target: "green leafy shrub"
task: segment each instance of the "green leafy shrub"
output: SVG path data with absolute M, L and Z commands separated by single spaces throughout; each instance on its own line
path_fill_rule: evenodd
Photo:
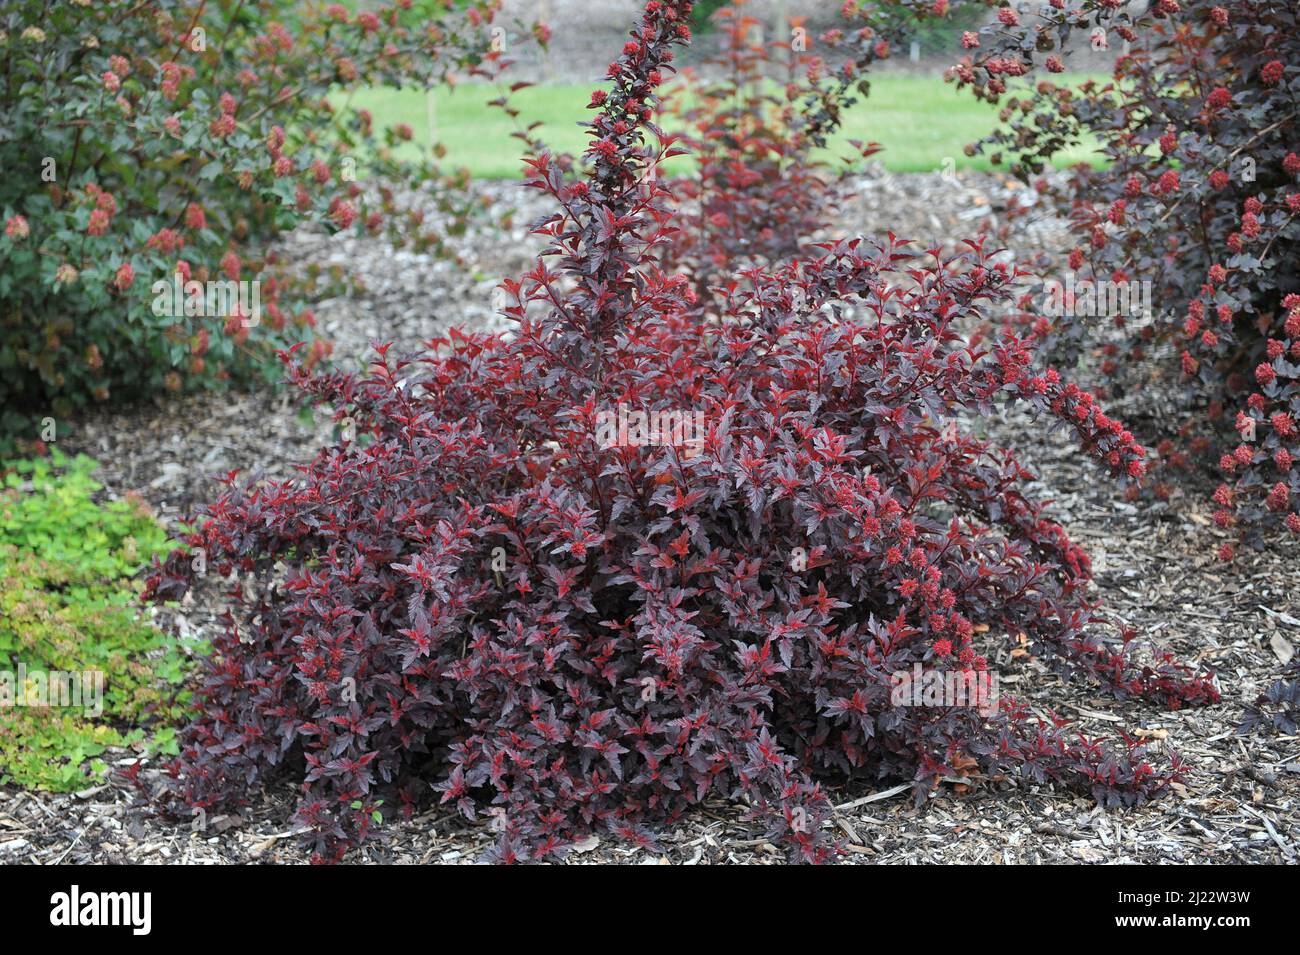
M 457 222 L 474 206 L 461 175 L 441 172 L 432 155 L 418 162 L 397 161 L 392 149 L 413 135 L 408 126 L 377 130 L 365 110 L 332 107 L 328 96 L 362 85 L 434 86 L 458 75 L 492 77 L 501 65 L 501 28 L 491 25 L 500 0 L 478 0 L 435 14 L 414 10 L 409 0 L 353 14 L 340 5 L 297 8 L 280 2 L 112 2 L 20 0 L 0 11 L 0 164 L 0 219 L 0 433 L 34 442 L 33 419 L 63 419 L 88 402 L 173 390 L 210 388 L 274 367 L 274 351 L 312 336 L 314 276 L 291 274 L 267 247 L 274 236 L 307 220 L 383 234 L 421 250 L 437 250 L 442 240 L 418 209 L 405 208 L 387 187 L 362 188 L 371 179 L 426 190 Z M 313 341 L 311 361 L 328 355 L 327 342 Z
M 140 502 L 95 503 L 99 485 L 90 477 L 97 463 L 83 456 L 69 461 L 56 451 L 51 462 L 40 460 L 7 464 L 0 500 L 0 781 L 59 791 L 81 790 L 103 776 L 107 768 L 101 757 L 107 748 L 145 744 L 163 751 L 171 750 L 173 731 L 166 724 L 180 716 L 185 655 L 179 643 L 141 620 L 131 605 L 136 589 L 129 579 L 151 556 L 167 551 L 167 536 Z M 96 701 L 84 697 L 78 706 L 52 706 L 46 677 L 53 673 L 76 675 L 85 690 L 98 685 L 103 693 Z

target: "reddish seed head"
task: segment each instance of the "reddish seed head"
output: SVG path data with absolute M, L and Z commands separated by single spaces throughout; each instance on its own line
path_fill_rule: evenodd
M 1281 511 L 1286 510 L 1289 504 L 1289 489 L 1286 484 L 1282 482 L 1277 482 L 1270 491 L 1266 501 L 1266 506 L 1273 511 Z
M 109 214 L 103 209 L 96 208 L 91 213 L 87 228 L 87 234 L 94 236 L 103 236 L 107 231 L 109 223 Z
M 130 263 L 123 263 L 118 269 L 115 274 L 114 283 L 119 290 L 124 291 L 130 288 L 134 281 L 135 277 L 134 269 Z
M 209 125 L 209 133 L 216 138 L 223 138 L 230 135 L 235 131 L 236 125 L 234 117 L 228 113 L 224 113 L 217 119 L 212 121 Z

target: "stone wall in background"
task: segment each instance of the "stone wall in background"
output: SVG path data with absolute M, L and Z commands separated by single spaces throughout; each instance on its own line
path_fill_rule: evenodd
M 529 20 L 541 18 L 552 27 L 551 49 L 547 57 L 539 57 L 535 50 L 514 50 L 519 68 L 529 80 L 550 79 L 556 82 L 597 82 L 602 76 L 609 61 L 616 55 L 643 5 L 643 0 L 505 0 L 506 23 L 517 17 Z M 747 6 L 747 12 L 766 23 L 766 36 L 774 38 L 777 28 L 788 33 L 788 16 L 807 16 L 810 36 L 836 24 L 839 4 L 830 0 L 755 0 Z M 721 32 L 715 29 L 698 32 L 695 41 L 682 57 L 684 63 L 698 62 L 717 49 Z
M 505 0 L 503 23 L 541 18 L 553 28 L 550 53 L 543 57 L 529 44 L 509 51 L 516 59 L 519 78 L 535 81 L 595 83 L 602 78 L 609 61 L 617 54 L 645 0 Z M 917 48 L 897 51 L 891 61 L 880 68 L 889 70 L 918 70 L 937 73 L 963 56 L 959 41 L 962 30 L 977 29 L 991 14 L 978 8 L 953 14 L 944 21 L 924 27 L 917 37 Z M 764 21 L 768 37 L 775 37 L 778 30 L 787 34 L 789 16 L 806 16 L 810 38 L 838 23 L 839 0 L 754 0 L 746 7 L 749 14 Z M 694 64 L 716 51 L 721 34 L 718 30 L 701 31 L 680 61 Z M 1108 71 L 1116 52 L 1113 48 L 1106 52 L 1070 59 L 1070 70 Z

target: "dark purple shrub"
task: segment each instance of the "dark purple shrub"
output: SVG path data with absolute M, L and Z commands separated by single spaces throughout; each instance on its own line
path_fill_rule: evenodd
M 1282 677 L 1274 682 L 1247 707 L 1239 731 L 1244 734 L 1266 729 L 1293 736 L 1300 725 L 1300 662 L 1293 660 L 1283 668 Z
M 1212 683 L 1163 655 L 1141 664 L 1123 627 L 1115 640 L 1095 632 L 1111 623 L 1087 596 L 1088 558 L 1022 489 L 1030 475 L 1009 452 L 963 433 L 956 418 L 1014 398 L 1070 425 L 1087 451 L 1122 480 L 1142 473 L 1142 448 L 1082 390 L 1027 371 L 1032 355 L 1013 337 L 976 351 L 956 331 L 1005 303 L 1016 274 L 989 262 L 980 243 L 950 262 L 896 240 L 828 243 L 811 259 L 737 274 L 719 295 L 724 314 L 704 319 L 692 309 L 689 279 L 661 272 L 654 251 L 674 227 L 657 166 L 669 148 L 649 123 L 674 46 L 686 41 L 689 0 L 651 0 L 596 99 L 585 177 L 569 182 L 549 155 L 533 157 L 531 185 L 555 197 L 559 210 L 537 227 L 552 243 L 530 274 L 504 284 L 518 328 L 508 335 L 454 334 L 418 358 L 394 360 L 382 346 L 367 375 L 291 373 L 347 423 L 345 441 L 320 453 L 295 481 L 253 483 L 214 502 L 190 542 L 219 573 L 237 573 L 237 607 L 218 636 L 169 782 L 184 805 L 206 808 L 244 800 L 250 787 L 278 775 L 302 783 L 302 816 L 322 860 L 371 835 L 379 801 L 409 810 L 433 790 L 471 819 L 490 813 L 502 862 L 544 858 L 594 828 L 649 845 L 649 828 L 712 796 L 742 799 L 797 860 L 831 859 L 821 778 L 912 779 L 919 799 L 949 775 L 1020 776 L 1078 786 L 1110 805 L 1156 797 L 1181 768 L 1154 769 L 1138 745 L 1104 746 L 1005 700 L 1000 707 L 894 705 L 895 676 L 916 666 L 979 681 L 999 643 L 1021 645 L 1116 692 L 1172 707 L 1218 699 Z M 160 600 L 183 593 L 194 562 L 179 552 L 150 581 Z
M 852 39 L 839 29 L 811 38 L 802 18 L 791 19 L 791 39 L 763 40 L 760 21 L 746 12 L 747 0 L 738 0 L 711 15 L 724 38 L 720 52 L 699 66 L 686 69 L 665 91 L 663 111 L 696 165 L 693 173 L 670 182 L 678 233 L 662 251 L 666 267 L 689 272 L 697 299 L 708 300 L 715 285 L 747 264 L 773 265 L 795 256 L 825 224 L 843 182 L 839 174 L 813 155 L 837 126 L 842 110 L 853 104 L 859 60 L 846 58 L 833 68 L 824 56 L 842 52 L 855 40 L 857 57 L 868 62 L 875 57 L 871 31 L 862 27 Z M 858 144 L 863 155 L 871 155 L 878 147 Z
M 660 253 L 666 267 L 690 275 L 699 310 L 715 309 L 714 290 L 748 265 L 773 266 L 809 252 L 813 237 L 829 229 L 836 211 L 850 196 L 852 159 L 865 159 L 881 151 L 879 143 L 850 141 L 852 155 L 833 161 L 817 157 L 841 126 L 844 113 L 870 93 L 869 71 L 927 23 L 942 21 L 947 8 L 912 0 L 877 3 L 846 2 L 840 6 L 836 26 L 813 35 L 806 17 L 789 17 L 789 33 L 765 40 L 760 19 L 747 13 L 748 0 L 738 0 L 711 14 L 723 37 L 720 52 L 697 67 L 688 68 L 664 89 L 665 122 L 694 160 L 694 171 L 669 182 L 676 234 Z
M 1300 535 L 1300 303 L 1300 282 L 1294 264 L 1300 251 L 1300 143 L 1296 97 L 1300 92 L 1300 9 L 1293 3 L 1264 0 L 1161 0 L 1143 5 L 1121 0 L 1054 1 L 1030 14 L 1002 7 L 997 21 L 968 44 L 975 53 L 951 74 L 982 97 L 1002 102 L 1005 127 L 981 145 L 1027 180 L 1037 175 L 1060 150 L 1089 136 L 1099 142 L 1105 166 L 1079 165 L 1061 187 L 1042 180 L 1039 187 L 1075 225 L 1081 239 L 1068 264 L 1083 282 L 1151 283 L 1153 307 L 1148 318 L 1120 314 L 1105 322 L 1067 315 L 1054 323 L 1034 315 L 1036 331 L 1061 361 L 1090 356 L 1108 396 L 1152 392 L 1174 396 L 1175 415 L 1156 421 L 1163 479 L 1195 465 L 1220 468 L 1224 482 L 1215 495 L 1216 523 L 1256 546 L 1283 526 Z M 1068 52 L 1089 42 L 1116 51 L 1113 80 L 1072 86 L 1042 75 L 1034 86 L 1015 85 L 1038 68 L 1055 75 L 1069 68 Z M 1220 556 L 1230 560 L 1236 548 L 1225 543 Z

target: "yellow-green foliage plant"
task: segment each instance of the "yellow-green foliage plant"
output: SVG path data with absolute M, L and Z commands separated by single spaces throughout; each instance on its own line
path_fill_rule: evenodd
M 97 462 L 83 456 L 70 459 L 56 452 L 49 458 L 5 463 L 0 491 L 0 783 L 56 791 L 79 791 L 104 780 L 112 748 L 173 750 L 171 725 L 184 705 L 183 678 L 188 649 L 144 620 L 133 604 L 139 588 L 133 577 L 152 556 L 167 551 L 167 536 L 141 500 L 97 502 L 100 486 L 91 477 Z M 74 684 L 50 678 L 52 674 L 68 675 L 81 692 L 80 698 L 66 692 Z

